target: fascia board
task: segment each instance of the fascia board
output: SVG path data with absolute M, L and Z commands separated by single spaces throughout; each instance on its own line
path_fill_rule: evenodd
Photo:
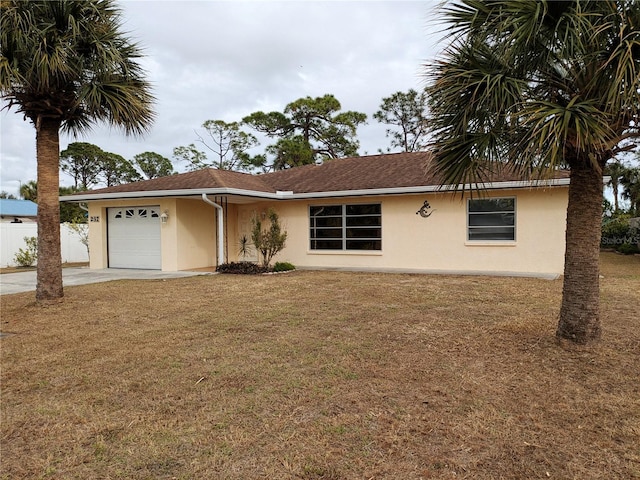
M 364 196 L 393 195 L 429 193 L 436 193 L 452 191 L 456 191 L 456 186 L 448 185 L 443 186 L 425 186 L 403 187 L 338 191 L 297 193 L 281 195 L 277 198 L 284 199 L 328 198 L 335 197 Z M 523 181 L 495 182 L 484 184 L 467 184 L 462 187 L 457 188 L 458 191 L 462 190 L 495 189 L 541 188 L 569 186 L 569 178 L 558 179 L 537 181 Z
M 70 195 L 60 197 L 60 202 L 80 202 L 106 200 L 124 199 L 147 198 L 176 197 L 193 196 L 200 197 L 203 193 L 216 196 L 227 195 L 236 195 L 261 198 L 273 199 L 278 198 L 275 193 L 240 189 L 226 188 L 210 188 L 208 189 L 188 189 L 168 190 L 146 191 L 121 192 L 103 193 L 93 193 Z
M 556 187 L 569 185 L 569 178 L 547 180 L 496 182 L 481 184 L 466 184 L 461 188 L 450 185 L 440 186 L 439 185 L 370 189 L 297 193 L 288 191 L 268 192 L 229 188 L 164 190 L 154 191 L 120 192 L 97 194 L 91 193 L 59 197 L 61 202 L 80 202 L 104 200 L 193 196 L 200 196 L 204 193 L 208 195 L 235 195 L 270 200 L 294 200 L 299 199 L 391 195 L 434 193 L 462 190 L 535 188 Z

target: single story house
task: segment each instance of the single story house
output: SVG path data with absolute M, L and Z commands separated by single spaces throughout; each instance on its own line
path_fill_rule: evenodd
M 276 256 L 275 261 L 288 261 L 300 268 L 316 268 L 387 271 L 545 276 L 562 274 L 565 245 L 565 226 L 569 179 L 568 172 L 560 171 L 550 180 L 524 179 L 506 171 L 497 174 L 483 185 L 483 192 L 473 191 L 463 195 L 441 185 L 426 151 L 345 158 L 263 174 L 252 174 L 212 169 L 206 169 L 64 196 L 60 200 L 87 203 L 89 212 L 90 268 L 134 268 L 173 271 L 202 268 L 244 259 L 239 252 L 241 237 L 250 237 L 252 215 L 265 216 L 269 208 L 275 209 L 288 236 L 285 249 Z M 246 260 L 257 260 L 255 254 Z
M 29 200 L 11 199 L 0 199 L 0 221 L 3 223 L 33 223 L 37 221 L 37 204 Z

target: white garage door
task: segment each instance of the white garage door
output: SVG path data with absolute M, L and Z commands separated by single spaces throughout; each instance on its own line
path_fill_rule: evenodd
M 160 212 L 159 206 L 108 208 L 108 246 L 109 268 L 161 269 Z

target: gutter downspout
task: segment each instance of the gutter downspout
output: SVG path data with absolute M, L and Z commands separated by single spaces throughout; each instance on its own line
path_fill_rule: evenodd
M 208 198 L 206 193 L 202 193 L 202 200 L 206 203 L 210 204 L 218 210 L 217 220 L 218 234 L 218 264 L 225 264 L 224 251 L 224 229 L 223 208 L 219 205 Z

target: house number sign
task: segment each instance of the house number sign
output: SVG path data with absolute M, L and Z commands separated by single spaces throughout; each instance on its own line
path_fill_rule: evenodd
M 99 222 L 100 220 L 100 216 L 91 216 L 90 218 L 90 222 Z

